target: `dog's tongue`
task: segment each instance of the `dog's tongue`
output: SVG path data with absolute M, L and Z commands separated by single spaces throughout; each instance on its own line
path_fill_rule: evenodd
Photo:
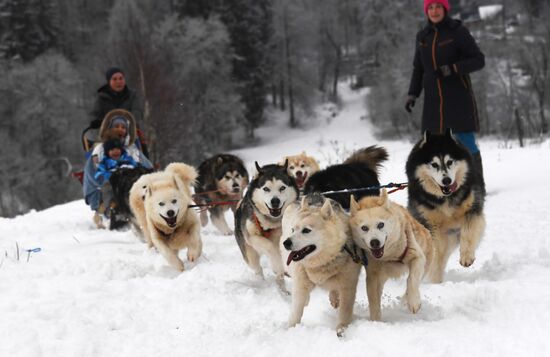
M 304 174 L 300 173 L 298 174 L 297 172 L 296 177 L 296 182 L 299 188 L 303 187 L 304 184 L 307 177 L 307 173 Z
M 287 266 L 293 261 L 299 261 L 303 259 L 308 255 L 317 249 L 315 245 L 309 245 L 297 251 L 291 251 L 287 259 Z
M 371 249 L 371 251 L 374 257 L 378 259 L 382 258 L 382 257 L 384 253 L 384 247 L 376 249 Z
M 457 189 L 458 184 L 457 184 L 455 180 L 455 182 L 448 186 L 446 186 L 442 187 L 442 192 L 446 195 L 448 195 L 455 192 Z
M 291 251 L 288 256 L 287 261 L 287 267 L 292 262 L 294 258 L 298 253 L 297 251 Z

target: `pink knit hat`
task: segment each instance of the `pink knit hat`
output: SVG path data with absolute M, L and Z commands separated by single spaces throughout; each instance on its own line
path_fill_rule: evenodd
M 427 14 L 428 8 L 431 4 L 435 3 L 439 3 L 440 4 L 445 8 L 446 12 L 449 12 L 450 8 L 449 1 L 447 0 L 424 0 L 424 10 L 425 14 Z

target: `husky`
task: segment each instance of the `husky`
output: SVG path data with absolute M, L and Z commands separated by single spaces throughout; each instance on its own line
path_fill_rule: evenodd
M 142 176 L 132 187 L 130 195 L 130 205 L 147 243 L 150 247 L 154 246 L 165 258 L 172 267 L 179 271 L 184 271 L 184 264 L 178 256 L 179 249 L 187 248 L 187 258 L 191 263 L 200 257 L 202 250 L 202 243 L 200 235 L 200 225 L 196 212 L 188 207 L 192 203 L 190 187 L 194 182 L 198 174 L 193 167 L 180 163 L 172 163 L 163 171 Z
M 432 265 L 435 255 L 435 248 L 432 243 L 430 232 L 421 224 L 403 207 L 389 200 L 385 188 L 379 196 L 364 197 L 358 202 L 351 196 L 350 225 L 354 241 L 357 246 L 367 252 L 370 259 L 366 271 L 366 286 L 371 320 L 381 321 L 381 298 L 385 282 L 390 278 L 396 278 L 408 272 L 407 285 L 405 297 L 410 312 L 414 313 L 418 312 L 421 306 L 419 286 L 423 277 L 430 274 Z
M 338 314 L 337 335 L 341 336 L 347 326 L 351 323 L 358 279 L 362 265 L 355 262 L 351 253 L 352 241 L 349 225 L 349 218 L 338 202 L 324 197 L 318 193 L 312 193 L 302 198 L 301 203 L 293 203 L 285 212 L 283 218 L 283 246 L 287 251 L 286 264 L 291 265 L 292 273 L 292 306 L 288 323 L 290 328 L 301 322 L 303 311 L 309 300 L 310 293 L 316 285 L 329 291 L 329 299 L 332 306 L 339 309 Z
M 475 252 L 484 232 L 486 224 L 483 211 L 485 196 L 485 188 L 481 180 L 481 176 L 476 172 L 472 157 L 468 150 L 454 138 L 451 131 L 447 130 L 444 135 L 433 135 L 426 131 L 423 138 L 414 146 L 406 162 L 406 171 L 409 183 L 408 190 L 408 209 L 417 220 L 430 230 L 437 250 L 437 256 L 434 269 L 434 282 L 438 283 L 443 281 L 445 268 L 450 254 L 460 245 L 460 264 L 465 267 L 471 266 L 475 260 Z
M 267 255 L 271 263 L 271 267 L 276 275 L 276 282 L 282 292 L 287 292 L 284 283 L 284 268 L 279 248 L 279 243 L 281 235 L 281 222 L 284 210 L 299 197 L 299 191 L 295 181 L 287 172 L 288 161 L 283 166 L 272 164 L 261 167 L 255 162 L 257 172 L 250 184 L 245 195 L 239 204 L 235 216 L 235 237 L 244 259 L 250 268 L 258 275 L 263 277 L 263 272 L 260 262 L 260 255 Z
M 201 163 L 198 169 L 199 174 L 195 186 L 195 202 L 198 204 L 207 204 L 210 202 L 224 202 L 229 203 L 234 200 L 236 204 L 217 205 L 208 208 L 213 225 L 224 235 L 232 235 L 233 231 L 229 227 L 225 219 L 225 213 L 230 207 L 235 212 L 237 203 L 242 197 L 244 190 L 248 184 L 249 176 L 242 160 L 236 156 L 228 154 L 218 154 L 208 159 Z M 200 214 L 201 223 L 204 228 L 208 222 L 208 216 L 206 210 L 202 210 Z
M 128 224 L 133 218 L 129 203 L 129 193 L 134 183 L 143 175 L 151 173 L 153 169 L 147 169 L 139 165 L 137 168 L 128 169 L 124 168 L 116 171 L 110 177 L 109 182 L 112 188 L 115 205 L 110 209 L 110 230 L 122 228 Z
M 302 190 L 306 181 L 311 177 L 311 175 L 320 170 L 319 164 L 316 159 L 312 157 L 307 155 L 305 151 L 297 155 L 290 156 L 286 156 L 283 160 L 283 162 L 288 160 L 288 173 L 295 178 L 297 184 L 299 189 Z
M 330 166 L 312 175 L 305 184 L 303 193 L 337 191 L 347 189 L 351 189 L 371 187 L 380 185 L 378 178 L 378 170 L 382 162 L 388 159 L 388 154 L 385 149 L 375 146 L 371 146 L 357 151 L 341 164 Z M 326 196 L 335 200 L 341 204 L 343 208 L 347 210 L 350 206 L 349 193 L 326 194 Z M 379 195 L 379 189 L 366 190 L 354 192 L 354 196 L 357 200 L 364 196 L 373 195 Z

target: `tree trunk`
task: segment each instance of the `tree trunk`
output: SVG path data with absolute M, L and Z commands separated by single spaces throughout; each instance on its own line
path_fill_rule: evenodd
M 288 19 L 287 10 L 285 6 L 283 18 L 284 26 L 285 55 L 287 75 L 288 94 L 289 102 L 289 123 L 292 128 L 296 127 L 297 125 L 295 117 L 294 108 L 293 86 L 292 67 L 290 55 L 290 40 L 288 30 Z
M 523 139 L 524 135 L 523 125 L 520 117 L 518 108 L 515 108 L 514 110 L 516 125 L 520 147 L 524 147 Z

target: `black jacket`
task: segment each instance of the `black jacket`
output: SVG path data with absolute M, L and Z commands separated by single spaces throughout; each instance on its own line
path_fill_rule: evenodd
M 422 122 L 422 131 L 429 130 L 434 133 L 444 133 L 447 128 L 451 128 L 455 132 L 479 131 L 479 122 L 476 103 L 469 74 L 483 68 L 485 64 L 485 58 L 468 30 L 460 21 L 447 17 L 436 25 L 430 23 L 416 35 L 416 47 L 413 66 L 413 72 L 408 94 L 418 97 L 424 88 L 425 95 Z M 449 65 L 452 71 L 451 76 L 443 77 L 436 70 L 444 65 Z
M 97 90 L 98 95 L 91 114 L 91 120 L 95 122 L 97 128 L 105 116 L 108 112 L 114 109 L 125 109 L 132 113 L 138 123 L 142 121 L 142 105 L 135 92 L 131 90 L 126 86 L 122 92 L 118 93 L 111 90 L 108 84 L 106 84 Z

